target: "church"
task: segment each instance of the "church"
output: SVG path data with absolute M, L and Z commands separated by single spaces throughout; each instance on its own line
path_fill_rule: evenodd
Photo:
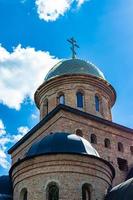
M 0 176 L 0 200 L 106 200 L 133 200 L 133 129 L 124 126 L 113 122 L 112 119 L 111 109 L 115 103 L 116 99 L 116 92 L 112 85 L 108 82 L 101 71 L 93 64 L 84 60 L 76 58 L 75 47 L 79 47 L 73 38 L 68 41 L 72 44 L 72 58 L 61 61 L 50 70 L 44 79 L 44 81 L 37 89 L 34 96 L 35 103 L 40 112 L 40 122 L 27 133 L 23 138 L 7 151 L 11 155 L 12 163 L 9 172 L 9 176 Z

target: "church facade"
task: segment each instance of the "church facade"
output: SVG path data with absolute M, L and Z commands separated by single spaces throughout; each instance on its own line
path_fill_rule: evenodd
M 116 94 L 115 90 L 105 78 L 102 72 L 93 64 L 80 59 L 73 58 L 61 61 L 50 70 L 46 76 L 44 81 L 35 92 L 35 102 L 40 112 L 40 122 L 9 150 L 12 160 L 12 165 L 9 173 L 12 183 L 12 194 L 5 194 L 5 199 L 22 200 L 81 200 L 103 200 L 106 198 L 110 200 L 115 199 L 110 192 L 111 188 L 130 178 L 132 172 L 133 156 L 133 129 L 112 122 L 111 109 L 115 102 L 116 98 Z M 2 192 L 0 191 L 1 195 L 0 199 L 2 200 Z

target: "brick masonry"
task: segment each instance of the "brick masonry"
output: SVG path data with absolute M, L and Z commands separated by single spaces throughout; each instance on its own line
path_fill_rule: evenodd
M 81 184 L 88 181 L 93 187 L 92 200 L 99 199 L 97 200 L 102 200 L 107 189 L 111 182 L 112 175 L 108 166 L 105 166 L 105 163 L 95 159 L 72 155 L 57 155 L 56 157 L 51 155 L 52 156 L 42 156 L 39 160 L 39 157 L 25 161 L 13 169 L 12 174 L 14 189 L 14 200 L 19 200 L 20 191 L 25 187 L 28 188 L 28 200 L 38 200 L 45 199 L 46 195 L 46 186 L 49 181 L 57 181 L 61 189 L 60 192 L 60 200 L 81 200 Z M 61 132 L 61 131 L 75 134 L 77 129 L 82 129 L 83 136 L 86 140 L 90 141 L 91 134 L 95 134 L 97 138 L 97 144 L 92 144 L 95 149 L 97 150 L 101 157 L 113 165 L 115 169 L 116 175 L 112 185 L 118 184 L 123 181 L 124 181 L 127 175 L 128 171 L 121 171 L 118 166 L 117 159 L 119 157 L 127 160 L 129 171 L 133 162 L 133 156 L 129 148 L 133 145 L 133 131 L 129 131 L 121 128 L 108 125 L 99 121 L 82 116 L 79 116 L 74 113 L 65 110 L 61 110 L 53 116 L 50 120 L 43 125 L 22 144 L 11 153 L 12 161 L 12 165 L 21 160 L 26 156 L 26 153 L 33 143 L 39 140 L 52 132 Z M 78 90 L 82 90 L 84 95 L 84 107 L 82 111 L 86 112 L 110 121 L 112 120 L 111 112 L 111 108 L 115 102 L 116 96 L 115 91 L 111 85 L 106 81 L 87 75 L 72 75 L 70 76 L 64 76 L 55 78 L 41 85 L 37 90 L 35 94 L 35 100 L 36 104 L 40 110 L 40 119 L 43 119 L 46 115 L 46 100 L 48 100 L 48 112 L 51 112 L 58 104 L 57 98 L 60 92 L 63 92 L 65 96 L 65 104 L 76 109 L 76 93 Z M 100 102 L 100 112 L 96 112 L 94 99 L 96 94 L 99 96 Z M 104 144 L 105 137 L 109 139 L 111 143 L 111 148 L 106 148 Z M 122 143 L 124 148 L 123 152 L 118 151 L 118 142 Z M 86 166 L 82 166 L 84 162 Z M 94 170 L 92 167 L 93 164 Z M 50 163 L 50 165 L 46 164 Z

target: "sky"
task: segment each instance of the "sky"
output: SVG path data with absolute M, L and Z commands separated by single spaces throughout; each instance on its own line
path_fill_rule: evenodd
M 7 153 L 8 149 L 23 136 L 34 126 L 39 122 L 39 112 L 34 103 L 34 93 L 37 88 L 43 81 L 45 76 L 51 67 L 61 59 L 66 59 L 71 57 L 70 46 L 67 41 L 68 38 L 74 37 L 80 47 L 77 52 L 78 58 L 94 63 L 104 74 L 109 83 L 111 83 L 117 92 L 117 99 L 112 111 L 113 121 L 128 127 L 133 128 L 133 43 L 133 0 L 78 0 L 0 0 L 0 175 L 7 174 L 10 167 L 10 157 Z

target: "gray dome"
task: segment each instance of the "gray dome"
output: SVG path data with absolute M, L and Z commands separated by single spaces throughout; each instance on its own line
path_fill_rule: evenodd
M 45 78 L 45 81 L 47 81 L 52 78 L 63 75 L 80 74 L 84 74 L 91 75 L 102 78 L 102 79 L 106 79 L 105 78 L 103 74 L 96 66 L 91 63 L 89 63 L 83 60 L 77 59 L 71 59 L 67 60 L 61 61 L 54 66 L 48 73 Z
M 133 200 L 133 178 L 130 179 L 120 184 L 112 189 L 109 193 L 106 198 L 106 200 Z
M 12 200 L 12 186 L 11 181 L 9 177 L 10 176 L 1 176 L 0 179 L 0 200 Z
M 47 136 L 46 136 L 38 142 L 34 143 L 28 151 L 26 155 L 26 157 L 36 156 L 40 155 L 51 154 L 59 153 L 78 154 L 92 155 L 98 157 L 99 157 L 99 154 L 97 152 L 91 145 L 88 141 L 81 137 L 74 134 L 65 133 L 59 132 L 55 133 L 53 133 Z

